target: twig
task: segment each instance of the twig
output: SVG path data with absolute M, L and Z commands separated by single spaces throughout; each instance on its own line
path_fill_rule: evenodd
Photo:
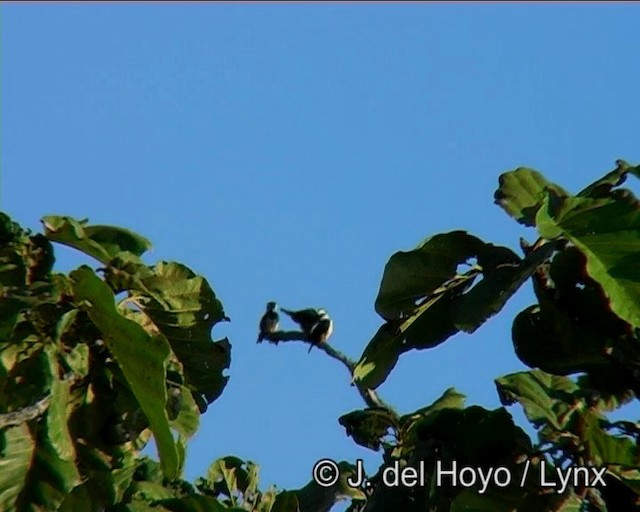
M 18 425 L 25 422 L 32 420 L 44 414 L 48 407 L 51 400 L 51 395 L 47 395 L 32 405 L 7 413 L 0 414 L 0 428 L 4 428 Z
M 361 386 L 354 378 L 354 371 L 357 363 L 341 352 L 337 350 L 327 343 L 316 344 L 304 333 L 300 331 L 278 331 L 273 333 L 265 333 L 263 338 L 276 345 L 281 342 L 301 341 L 312 345 L 325 352 L 328 356 L 341 362 L 348 370 L 352 378 L 352 385 L 355 385 L 360 395 L 368 407 L 379 407 L 387 410 L 397 417 L 396 411 L 388 404 L 381 399 L 375 390 Z
M 53 395 L 49 394 L 40 399 L 36 403 L 11 412 L 0 414 L 0 429 L 3 428 L 15 426 L 42 416 L 48 409 L 52 396 Z M 62 380 L 69 383 L 71 390 L 81 383 L 85 380 L 80 376 L 72 372 L 67 372 Z

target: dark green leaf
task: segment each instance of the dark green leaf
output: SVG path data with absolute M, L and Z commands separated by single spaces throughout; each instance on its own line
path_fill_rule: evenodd
M 515 373 L 501 377 L 495 380 L 501 402 L 506 406 L 518 401 L 523 407 L 527 417 L 536 427 L 547 423 L 557 430 L 563 430 L 567 425 L 573 412 L 571 408 L 573 400 L 572 396 L 578 389 L 577 384 L 567 377 L 555 376 L 539 370 Z
M 529 253 L 523 261 L 515 263 L 507 263 L 483 271 L 483 278 L 468 291 L 457 298 L 453 307 L 452 317 L 456 327 L 468 333 L 472 333 L 489 318 L 499 312 L 509 299 L 536 270 L 538 266 L 551 257 L 555 249 L 555 244 L 548 243 Z
M 612 188 L 622 185 L 625 181 L 628 173 L 640 178 L 640 166 L 633 167 L 621 160 L 616 161 L 616 169 L 608 173 L 603 177 L 597 180 L 578 193 L 577 196 L 580 197 L 601 198 L 609 195 Z
M 165 405 L 167 401 L 165 378 L 166 365 L 171 350 L 164 336 L 151 336 L 137 323 L 127 319 L 117 312 L 113 294 L 106 284 L 97 277 L 89 267 L 83 266 L 71 273 L 75 298 L 97 327 L 102 331 L 106 347 L 112 352 L 133 392 L 149 421 L 156 440 L 164 473 L 171 479 L 177 476 L 178 466 L 178 456 L 174 440 L 170 430 Z
M 295 493 L 286 491 L 278 493 L 276 497 L 274 504 L 270 512 L 300 512 L 299 504 L 298 499 Z
M 383 325 L 369 343 L 355 369 L 354 376 L 363 386 L 374 389 L 383 383 L 395 365 L 400 355 L 412 349 L 420 350 L 435 347 L 458 332 L 451 315 L 451 305 L 456 297 L 472 284 L 474 276 L 457 276 L 439 288 L 435 293 L 416 308 L 412 315 L 400 320 L 390 321 Z
M 413 312 L 416 307 L 416 302 L 430 294 L 454 276 L 458 265 L 478 255 L 485 246 L 484 242 L 464 231 L 454 231 L 449 233 L 439 234 L 427 239 L 414 250 L 395 253 L 386 264 L 379 292 L 375 302 L 376 311 L 385 319 L 394 319 Z
M 0 438 L 2 442 L 2 448 L 0 454 L 0 509 L 9 512 L 16 510 L 17 497 L 23 492 L 35 449 L 35 445 L 26 423 L 5 429 L 0 433 Z
M 532 368 L 539 368 L 547 372 L 562 375 L 567 375 L 582 371 L 589 371 L 609 363 L 605 356 L 607 339 L 602 333 L 575 322 L 565 314 L 548 304 L 543 310 L 538 306 L 532 306 L 519 313 L 514 320 L 512 330 L 512 338 L 515 351 L 520 360 Z
M 353 438 L 356 443 L 362 446 L 373 450 L 378 451 L 383 438 L 387 436 L 390 430 L 397 427 L 397 420 L 387 409 L 379 408 L 369 408 L 369 409 L 353 411 L 340 417 L 338 422 L 345 428 L 347 435 Z
M 127 251 L 139 256 L 151 248 L 151 243 L 145 238 L 133 232 L 119 227 L 98 225 L 88 226 L 86 221 L 80 221 L 64 216 L 46 216 L 42 219 L 45 229 L 45 235 L 51 240 L 77 249 L 95 258 L 105 264 L 119 253 Z
M 597 199 L 579 198 L 560 198 L 549 194 L 538 214 L 538 226 L 541 236 L 551 239 L 562 236 L 574 243 L 587 257 L 587 270 L 590 276 L 601 285 L 610 302 L 611 308 L 618 316 L 636 328 L 640 327 L 640 250 L 640 207 L 636 200 Z
M 503 174 L 499 178 L 499 187 L 494 194 L 495 202 L 520 223 L 526 226 L 534 226 L 537 212 L 545 196 L 545 190 L 549 188 L 562 195 L 569 195 L 561 187 L 549 182 L 537 171 L 526 168 L 520 168 Z
M 213 342 L 211 335 L 211 330 L 215 324 L 227 319 L 221 303 L 207 281 L 202 276 L 198 276 L 185 266 L 177 263 L 162 262 L 153 268 L 153 272 L 143 271 L 138 281 L 131 280 L 135 299 L 162 334 L 166 335 L 173 351 L 183 365 L 186 384 L 192 392 L 202 410 L 222 393 L 228 379 L 223 373 L 230 366 L 230 345 L 226 339 Z M 135 271 L 130 266 L 129 271 Z
M 166 510 L 173 512 L 230 512 L 244 509 L 227 508 L 213 498 L 208 496 L 194 495 L 181 498 L 164 499 L 156 503 L 162 506 Z M 150 510 L 157 510 L 154 508 Z
M 389 322 L 382 325 L 376 334 L 368 344 L 353 372 L 353 378 L 358 381 L 364 387 L 374 389 L 383 383 L 397 362 L 399 356 L 402 352 L 402 340 L 396 336 L 397 328 L 393 323 Z

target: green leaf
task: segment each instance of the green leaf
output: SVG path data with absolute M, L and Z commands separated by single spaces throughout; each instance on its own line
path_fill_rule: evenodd
M 380 444 L 384 437 L 388 435 L 389 430 L 397 427 L 397 420 L 387 409 L 381 408 L 370 408 L 363 410 L 359 410 L 353 411 L 340 417 L 338 421 L 344 427 L 348 436 L 353 438 L 356 443 L 364 447 L 377 451 L 380 449 Z
M 471 406 L 464 409 L 446 407 L 433 411 L 414 423 L 402 438 L 404 443 L 411 442 L 416 445 L 418 440 L 433 439 L 440 442 L 447 447 L 448 455 L 462 465 L 489 467 L 511 460 L 522 455 L 529 455 L 532 449 L 530 440 L 521 428 L 515 425 L 511 416 L 505 409 L 487 410 L 478 406 Z
M 384 382 L 391 371 L 395 366 L 402 351 L 402 340 L 396 336 L 397 328 L 389 322 L 382 325 L 365 349 L 361 358 L 354 369 L 353 376 L 354 381 L 358 381 L 363 387 L 374 389 Z
M 59 457 L 55 448 L 45 431 L 39 437 L 36 450 L 31 462 L 27 482 L 18 500 L 18 510 L 57 510 L 69 494 L 82 480 L 74 460 L 64 460 Z
M 237 490 L 243 491 L 239 486 L 239 481 L 246 480 L 246 471 L 243 467 L 245 462 L 238 457 L 226 456 L 213 462 L 209 467 L 206 478 L 212 489 L 217 488 L 221 484 L 222 491 L 233 500 Z
M 72 490 L 72 491 L 66 498 L 58 510 L 58 512 L 68 512 L 87 511 L 87 512 L 96 510 L 99 505 L 96 504 L 94 498 L 90 493 L 87 485 L 79 485 Z
M 51 399 L 47 413 L 46 423 L 47 425 L 47 431 L 51 444 L 57 455 L 61 460 L 70 461 L 75 461 L 75 448 L 69 430 L 67 412 L 67 406 L 69 399 L 69 382 L 56 379 L 53 382 L 51 392 Z
M 520 168 L 503 174 L 499 178 L 499 186 L 494 195 L 495 203 L 502 207 L 506 212 L 520 223 L 526 226 L 534 226 L 537 212 L 544 199 L 546 189 L 551 189 L 562 195 L 569 195 L 561 187 L 549 182 L 537 171 L 526 168 Z
M 89 372 L 89 347 L 85 344 L 78 344 L 65 356 L 65 360 L 71 369 L 78 377 L 83 378 L 87 376 Z
M 157 505 L 161 506 L 166 510 L 173 512 L 229 512 L 244 509 L 229 509 L 210 496 L 194 495 L 181 498 L 164 499 L 157 502 Z M 155 506 L 150 512 L 156 510 Z
M 287 491 L 283 491 L 277 494 L 274 504 L 270 512 L 298 512 L 300 511 L 298 499 L 294 492 Z
M 616 169 L 608 173 L 603 177 L 595 181 L 576 195 L 579 197 L 599 198 L 608 196 L 610 193 L 612 188 L 622 185 L 625 181 L 628 173 L 640 178 L 640 166 L 633 167 L 621 160 L 616 161 Z
M 566 314 L 555 308 L 551 303 L 542 308 L 536 305 L 527 308 L 518 314 L 514 320 L 512 330 L 512 338 L 515 351 L 520 360 L 532 368 L 539 368 L 547 372 L 559 375 L 567 375 L 578 372 L 590 371 L 603 366 L 609 367 L 610 363 L 605 355 L 608 338 L 599 330 L 591 328 L 588 324 L 575 322 Z
M 166 366 L 170 352 L 170 348 L 164 336 L 150 336 L 139 324 L 124 317 L 117 312 L 113 294 L 106 284 L 97 277 L 88 266 L 83 266 L 71 273 L 75 298 L 87 312 L 94 323 L 103 333 L 105 344 L 117 361 L 132 391 L 148 419 L 157 444 L 163 471 L 170 480 L 178 475 L 178 458 L 177 449 L 170 429 L 165 405 L 167 401 L 165 381 Z
M 454 299 L 472 284 L 474 276 L 456 276 L 441 287 L 430 297 L 417 307 L 411 316 L 399 320 L 389 321 L 382 326 L 367 346 L 354 371 L 354 380 L 358 380 L 364 387 L 374 389 L 384 382 L 395 365 L 400 355 L 412 349 L 420 350 L 436 347 L 458 331 L 453 322 L 451 311 L 451 305 Z
M 174 498 L 174 496 L 170 489 L 167 488 L 160 484 L 154 482 L 138 481 L 132 487 L 133 492 L 132 496 L 134 500 L 154 501 L 165 500 Z
M 537 488 L 529 491 L 513 486 L 509 488 L 491 489 L 480 495 L 475 488 L 463 490 L 452 502 L 450 512 L 582 512 L 582 500 L 572 492 L 564 495 L 541 493 Z
M 510 489 L 502 489 L 498 492 L 490 490 L 483 494 L 479 494 L 477 489 L 465 489 L 452 501 L 450 512 L 507 512 L 522 511 L 521 505 L 525 498 L 526 492 L 520 489 Z M 535 512 L 543 512 L 541 510 Z
M 2 442 L 0 456 L 0 509 L 9 512 L 16 510 L 16 504 L 18 497 L 23 491 L 35 449 L 35 444 L 30 434 L 29 429 L 25 423 L 17 426 L 4 429 L 0 434 L 0 438 Z
M 549 194 L 538 214 L 537 221 L 541 236 L 551 239 L 562 236 L 570 241 L 585 254 L 587 261 L 587 270 L 590 276 L 601 285 L 610 302 L 611 309 L 621 318 L 636 328 L 640 327 L 640 238 L 640 208 L 636 200 L 573 198 L 563 198 Z
M 483 270 L 483 278 L 468 291 L 457 298 L 453 307 L 452 317 L 456 327 L 468 333 L 472 333 L 489 318 L 499 312 L 520 287 L 527 281 L 540 265 L 550 258 L 555 250 L 555 244 L 548 243 L 528 254 L 523 261 L 515 263 L 508 263 Z
M 419 409 L 411 413 L 405 415 L 400 418 L 399 422 L 403 429 L 404 430 L 411 428 L 416 421 L 426 418 L 438 411 L 445 409 L 463 409 L 466 398 L 464 394 L 459 393 L 455 388 L 451 387 L 446 390 L 439 398 L 430 405 Z
M 435 415 L 440 411 L 448 409 L 462 410 L 466 399 L 465 395 L 461 394 L 454 388 L 448 388 L 440 397 L 431 404 L 401 417 L 398 422 L 399 426 L 397 437 L 403 441 L 399 444 L 404 452 L 408 452 L 414 449 L 418 442 L 417 433 L 417 426 Z
M 517 401 L 521 404 L 528 419 L 536 426 L 548 424 L 557 430 L 563 430 L 567 425 L 573 412 L 571 408 L 572 404 L 567 402 L 567 396 L 575 393 L 578 389 L 577 383 L 566 377 L 552 375 L 539 370 L 515 373 L 498 378 L 495 381 L 502 405 L 510 405 Z
M 365 495 L 360 489 L 354 488 L 348 485 L 348 479 L 355 475 L 356 467 L 350 463 L 345 461 L 341 461 L 337 463 L 340 477 L 337 482 L 331 486 L 327 487 L 322 487 L 313 480 L 302 488 L 291 492 L 297 497 L 298 507 L 301 512 L 328 512 L 337 501 L 346 498 L 361 500 L 365 500 Z M 280 498 L 283 493 L 279 493 L 278 498 L 283 501 L 282 509 L 277 498 L 272 512 L 279 510 L 290 512 L 296 512 L 295 501 L 286 495 Z M 283 499 L 286 496 L 286 503 Z
M 131 231 L 120 227 L 99 225 L 87 226 L 87 221 L 79 221 L 67 216 L 45 216 L 42 220 L 47 238 L 51 240 L 77 249 L 105 264 L 120 252 L 127 251 L 139 256 L 151 248 L 151 243 L 145 238 Z
M 228 320 L 221 303 L 207 281 L 202 276 L 198 276 L 185 266 L 177 263 L 162 262 L 155 266 L 153 275 L 145 277 L 142 281 L 148 293 L 142 290 L 136 296 L 144 311 L 160 331 L 168 339 L 172 349 L 184 367 L 184 373 L 187 385 L 193 392 L 201 411 L 221 394 L 229 378 L 223 374 L 230 364 L 230 345 L 227 338 L 214 342 L 211 337 L 211 331 L 214 325 L 224 320 Z M 161 302 L 155 297 L 161 297 Z
M 636 468 L 640 467 L 640 449 L 635 442 L 626 437 L 608 434 L 602 427 L 602 419 L 593 414 L 584 414 L 584 430 L 583 439 L 588 448 L 589 458 L 596 466 L 611 465 L 621 466 L 625 468 Z
M 427 296 L 454 276 L 458 265 L 477 255 L 485 245 L 481 240 L 463 231 L 454 231 L 447 233 L 439 234 L 427 239 L 414 250 L 394 253 L 385 267 L 379 292 L 375 302 L 375 309 L 384 319 L 395 319 L 414 311 L 418 300 Z
M 171 420 L 170 423 L 171 427 L 182 435 L 188 438 L 194 435 L 198 429 L 200 417 L 199 411 L 193 397 L 186 386 L 181 386 L 178 388 L 173 388 L 179 390 L 179 403 L 177 409 L 178 414 L 176 418 Z

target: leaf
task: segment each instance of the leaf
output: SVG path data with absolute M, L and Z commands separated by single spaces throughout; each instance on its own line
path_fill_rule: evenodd
M 453 307 L 452 318 L 456 327 L 468 333 L 472 333 L 489 318 L 499 312 L 506 303 L 536 270 L 543 263 L 552 255 L 556 248 L 556 244 L 548 243 L 528 254 L 522 262 L 505 264 L 483 271 L 483 278 L 468 291 L 457 298 Z
M 557 185 L 549 182 L 537 171 L 522 167 L 499 176 L 499 187 L 494 194 L 495 202 L 520 223 L 526 226 L 534 226 L 537 212 L 545 198 L 545 189 L 551 189 L 560 195 L 568 196 L 567 192 Z
M 371 450 L 378 451 L 383 438 L 388 435 L 390 429 L 397 427 L 397 420 L 387 409 L 381 408 L 370 408 L 363 410 L 359 410 L 353 411 L 340 417 L 338 421 L 344 427 L 348 436 L 353 438 L 356 443 Z
M 417 421 L 427 417 L 432 414 L 440 410 L 452 408 L 455 409 L 462 409 L 466 400 L 466 396 L 458 392 L 455 388 L 451 387 L 446 390 L 439 398 L 430 405 L 419 409 L 400 418 L 399 422 L 403 429 L 408 429 Z
M 158 328 L 167 338 L 173 351 L 183 365 L 186 384 L 192 391 L 202 411 L 221 394 L 229 378 L 223 374 L 230 364 L 230 345 L 227 338 L 214 342 L 211 337 L 211 329 L 218 323 L 227 319 L 221 303 L 207 281 L 202 276 L 198 276 L 185 266 L 177 263 L 162 262 L 155 266 L 153 275 L 145 277 L 142 281 L 149 294 L 142 291 L 136 297 L 144 311 Z M 154 297 L 161 296 L 162 303 Z
M 94 497 L 91 496 L 87 485 L 79 485 L 73 489 L 71 493 L 68 495 L 58 510 L 58 512 L 76 512 L 82 510 L 90 511 L 94 510 L 95 504 Z
M 550 239 L 562 236 L 570 241 L 585 254 L 587 261 L 587 270 L 590 276 L 601 285 L 610 302 L 611 309 L 621 318 L 636 328 L 640 327 L 640 207 L 636 200 L 574 198 L 561 198 L 550 193 L 538 213 L 537 222 L 541 236 Z
M 386 264 L 379 292 L 375 302 L 375 309 L 384 319 L 394 319 L 410 313 L 416 308 L 416 301 L 427 296 L 455 275 L 458 265 L 477 255 L 485 245 L 481 240 L 463 231 L 453 231 L 448 233 L 439 234 L 427 239 L 414 250 L 395 253 Z
M 442 395 L 431 404 L 401 417 L 398 422 L 399 426 L 397 437 L 402 440 L 401 444 L 404 451 L 410 451 L 414 449 L 418 441 L 416 427 L 424 421 L 432 417 L 440 411 L 447 409 L 455 409 L 460 410 L 464 408 L 466 397 L 453 388 L 448 388 Z
M 165 378 L 166 365 L 171 349 L 163 336 L 149 336 L 138 323 L 125 318 L 116 311 L 113 294 L 106 284 L 97 277 L 88 266 L 83 266 L 71 273 L 75 299 L 80 303 L 96 326 L 102 331 L 105 344 L 117 361 L 132 391 L 148 419 L 156 440 L 163 471 L 169 479 L 176 478 L 178 470 L 178 458 L 177 449 L 170 429 L 165 405 L 167 401 Z
M 298 512 L 300 511 L 298 499 L 294 492 L 287 491 L 283 491 L 277 494 L 274 504 L 270 512 Z
M 179 390 L 179 397 L 178 414 L 176 418 L 171 420 L 170 423 L 171 427 L 187 438 L 193 436 L 196 432 L 199 426 L 200 414 L 197 406 L 189 390 L 185 386 L 181 386 L 178 388 L 173 388 Z
M 243 460 L 237 457 L 231 456 L 226 456 L 215 461 L 210 465 L 205 478 L 210 489 L 220 491 L 234 500 L 238 490 L 243 493 L 246 488 L 245 485 L 247 481 L 247 473 L 243 466 L 245 464 Z
M 0 438 L 2 442 L 2 449 L 0 453 L 0 509 L 9 512 L 16 510 L 16 502 L 18 497 L 23 491 L 33 455 L 35 450 L 35 444 L 25 423 L 17 426 L 8 428 L 0 432 Z
M 420 440 L 432 439 L 447 447 L 447 454 L 460 465 L 469 465 L 483 467 L 491 467 L 523 455 L 529 455 L 532 449 L 530 440 L 521 428 L 515 425 L 511 416 L 505 409 L 487 410 L 478 406 L 472 406 L 462 409 L 445 407 L 431 412 L 414 423 L 403 437 L 403 442 L 411 441 L 415 444 Z
M 627 468 L 636 468 L 640 467 L 640 449 L 635 442 L 626 437 L 608 434 L 602 427 L 600 418 L 593 414 L 584 414 L 584 427 L 583 440 L 587 446 L 590 460 L 597 466 L 610 465 L 615 465 Z
M 604 357 L 608 339 L 602 332 L 582 323 L 577 323 L 549 303 L 543 308 L 536 306 L 530 306 L 518 314 L 514 320 L 512 328 L 512 337 L 515 353 L 522 362 L 533 368 L 539 368 L 547 372 L 559 375 L 567 375 L 578 372 L 590 371 L 603 366 L 609 367 L 611 363 Z
M 136 481 L 132 487 L 132 498 L 136 500 L 150 501 L 152 502 L 164 500 L 170 500 L 174 498 L 174 496 L 171 490 L 160 484 L 154 482 L 140 481 Z
M 79 221 L 67 216 L 45 216 L 42 220 L 47 238 L 51 240 L 77 249 L 105 264 L 119 253 L 126 251 L 139 256 L 151 248 L 151 243 L 145 238 L 131 231 L 120 227 L 99 225 L 87 226 L 85 221 Z
M 81 478 L 79 471 L 74 461 L 64 460 L 59 457 L 46 432 L 38 438 L 37 448 L 31 461 L 27 482 L 18 500 L 18 510 L 56 510 L 64 501 L 73 488 L 80 484 Z
M 392 323 L 385 323 L 380 328 L 376 334 L 368 344 L 354 370 L 353 375 L 354 381 L 358 381 L 363 387 L 374 389 L 384 382 L 386 378 L 395 366 L 402 351 L 401 339 L 396 336 L 396 329 Z
M 412 315 L 400 320 L 389 321 L 382 326 L 367 346 L 354 371 L 354 380 L 358 380 L 361 385 L 368 388 L 375 389 L 385 381 L 401 354 L 413 349 L 421 350 L 435 347 L 458 332 L 451 315 L 451 305 L 454 299 L 473 282 L 474 276 L 457 276 L 441 287 L 429 298 L 418 306 Z
M 630 174 L 640 178 L 640 166 L 633 167 L 621 160 L 616 161 L 616 169 L 608 173 L 603 177 L 597 180 L 585 188 L 576 195 L 579 197 L 599 198 L 608 196 L 610 193 L 612 188 L 622 185 L 626 180 L 627 175 Z
M 175 498 L 159 500 L 156 503 L 164 508 L 164 510 L 168 510 L 172 512 L 230 512 L 244 509 L 227 508 L 210 496 L 194 495 L 181 498 Z M 156 511 L 155 507 L 149 512 Z
M 558 430 L 564 429 L 571 418 L 571 400 L 567 401 L 578 389 L 577 384 L 567 377 L 555 376 L 539 370 L 515 373 L 498 378 L 495 381 L 502 405 L 510 405 L 517 401 L 521 404 L 528 419 L 536 426 L 547 424 Z
M 356 467 L 345 460 L 337 463 L 339 474 L 339 479 L 332 486 L 326 487 L 321 486 L 313 480 L 302 488 L 295 491 L 291 491 L 297 498 L 298 505 L 300 512 L 329 512 L 335 503 L 345 498 L 350 498 L 360 500 L 364 500 L 366 495 L 359 489 L 351 487 L 348 483 L 349 478 L 355 475 Z M 296 512 L 295 501 L 286 495 L 287 501 L 283 504 L 281 509 L 277 498 L 272 512 L 279 510 L 290 512 Z M 284 501 L 284 497 L 279 499 Z
M 452 502 L 450 512 L 581 512 L 583 508 L 581 499 L 572 492 L 564 495 L 541 493 L 539 489 L 523 490 L 512 484 L 511 488 L 489 489 L 485 494 L 479 494 L 476 488 L 464 489 Z
M 67 410 L 67 404 L 69 400 L 69 382 L 56 379 L 53 382 L 51 392 L 51 399 L 46 417 L 47 431 L 52 447 L 60 459 L 67 461 L 75 461 L 75 450 L 68 427 Z

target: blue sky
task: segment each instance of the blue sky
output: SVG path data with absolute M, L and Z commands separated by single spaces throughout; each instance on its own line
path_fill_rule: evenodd
M 308 481 L 313 463 L 320 458 L 350 459 L 364 457 L 371 472 L 380 459 L 347 438 L 336 418 L 363 405 L 342 365 L 300 344 L 256 345 L 257 323 L 268 299 L 290 308 L 324 306 L 336 321 L 332 344 L 356 359 L 381 323 L 373 307 L 384 265 L 394 251 L 412 248 L 430 234 L 463 228 L 490 242 L 517 247 L 519 235 L 533 239 L 533 231 L 520 227 L 492 202 L 499 173 L 521 166 L 533 167 L 573 192 L 613 167 L 617 157 L 639 163 L 640 10 L 637 5 L 485 4 L 127 4 L 2 5 L 2 153 L 1 208 L 24 225 L 39 230 L 39 219 L 46 214 L 65 214 L 134 229 L 155 243 L 147 261 L 177 260 L 206 276 L 225 305 L 232 322 L 215 328 L 213 337 L 229 336 L 233 347 L 228 389 L 202 419 L 202 428 L 190 444 L 186 474 L 191 479 L 204 472 L 213 459 L 230 453 L 260 463 L 263 485 L 297 488 Z M 434 350 L 406 354 L 379 392 L 404 413 L 429 403 L 451 385 L 467 395 L 471 405 L 500 406 L 492 378 L 524 368 L 513 353 L 509 332 L 513 315 L 533 301 L 528 286 L 501 313 L 471 336 L 460 334 Z M 67 270 L 84 261 L 68 250 L 59 249 L 59 268 Z

